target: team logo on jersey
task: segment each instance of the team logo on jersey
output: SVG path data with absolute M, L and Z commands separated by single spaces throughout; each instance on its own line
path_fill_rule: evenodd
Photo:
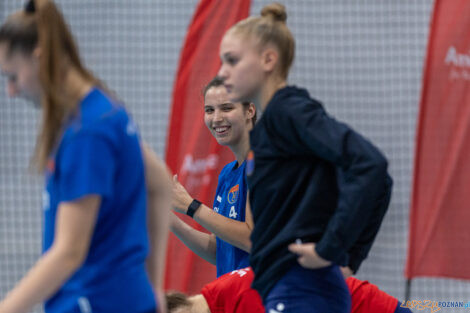
M 227 199 L 230 204 L 234 204 L 237 201 L 239 193 L 239 184 L 237 184 L 230 189 L 228 193 Z
M 254 171 L 255 166 L 254 157 L 254 152 L 251 150 L 250 150 L 247 156 L 246 163 L 246 169 L 245 167 L 246 174 L 247 176 L 251 176 Z

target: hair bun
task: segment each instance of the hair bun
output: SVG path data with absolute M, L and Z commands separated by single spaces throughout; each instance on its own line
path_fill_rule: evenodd
M 267 5 L 262 9 L 261 14 L 262 17 L 272 18 L 274 21 L 285 22 L 287 19 L 287 14 L 285 8 L 285 6 L 279 3 L 275 2 Z

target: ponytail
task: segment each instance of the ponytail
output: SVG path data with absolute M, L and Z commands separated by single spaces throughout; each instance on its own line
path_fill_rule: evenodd
M 31 55 L 35 49 L 39 47 L 39 78 L 43 93 L 41 103 L 43 110 L 41 128 L 37 140 L 32 162 L 40 171 L 44 169 L 50 156 L 57 145 L 62 132 L 62 126 L 68 115 L 72 114 L 76 111 L 79 100 L 79 95 L 67 95 L 64 91 L 65 68 L 74 68 L 86 80 L 96 85 L 103 86 L 99 80 L 94 77 L 92 73 L 85 68 L 81 62 L 76 44 L 63 16 L 52 0 L 29 0 L 24 9 L 11 15 L 0 29 L 0 41 L 8 44 L 8 53 L 20 52 Z

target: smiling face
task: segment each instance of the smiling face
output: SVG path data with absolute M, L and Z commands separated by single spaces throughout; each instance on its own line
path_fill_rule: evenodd
M 39 60 L 35 53 L 28 55 L 24 53 L 18 52 L 9 53 L 8 44 L 4 43 L 0 43 L 0 70 L 7 80 L 6 88 L 6 92 L 9 97 L 19 97 L 33 102 L 37 107 L 40 103 L 41 97 L 41 89 L 39 77 Z
M 248 140 L 248 134 L 252 127 L 252 120 L 255 110 L 253 104 L 245 108 L 241 102 L 234 103 L 230 101 L 225 86 L 219 86 L 208 89 L 205 96 L 204 112 L 204 122 L 212 134 L 219 144 L 229 147 L 233 149 L 240 145 L 244 140 Z
M 232 31 L 228 31 L 222 39 L 220 47 L 220 55 L 222 64 L 218 74 L 224 81 L 224 86 L 226 87 L 230 101 L 235 102 L 253 102 L 258 98 L 266 74 L 262 66 L 262 56 L 252 39 L 248 39 L 243 36 Z

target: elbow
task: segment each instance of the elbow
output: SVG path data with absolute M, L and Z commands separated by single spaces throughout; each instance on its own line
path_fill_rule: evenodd
M 378 171 L 379 171 L 386 174 L 387 173 L 388 163 L 387 159 L 379 152 L 377 152 L 373 159 L 373 162 Z
M 369 160 L 370 169 L 373 169 L 373 172 L 375 172 L 376 177 L 384 177 L 387 181 L 389 178 L 389 176 L 387 171 L 388 167 L 388 162 L 386 158 L 378 151 L 372 155 L 371 156 Z
M 244 242 L 241 242 L 239 248 L 244 251 L 248 253 L 251 253 L 252 244 L 250 238 L 250 236 L 249 236 L 242 241 Z
M 88 249 L 75 245 L 71 245 L 68 247 L 64 247 L 57 245 L 51 248 L 51 253 L 56 254 L 64 266 L 71 271 L 75 272 L 79 268 L 80 268 L 85 261 L 88 254 Z
M 252 232 L 252 228 L 249 223 L 242 223 L 243 227 L 235 238 L 232 239 L 232 244 L 236 247 L 248 253 L 251 253 L 252 243 L 250 238 Z
M 72 251 L 68 251 L 63 255 L 63 259 L 65 263 L 66 264 L 74 271 L 81 267 L 84 262 L 85 262 L 87 255 L 88 254 L 84 251 L 80 251 L 77 249 L 69 249 Z
M 251 241 L 249 237 L 248 239 L 241 243 L 240 242 L 240 246 L 239 248 L 247 253 L 251 253 Z
M 383 195 L 382 197 L 388 198 L 388 202 L 390 197 L 393 184 L 393 181 L 391 177 L 388 173 L 388 162 L 386 158 L 382 154 L 378 152 L 371 162 L 371 182 L 379 188 L 381 188 Z
M 243 250 L 249 254 L 251 253 L 251 249 L 252 245 L 251 246 L 251 241 L 248 241 L 250 242 L 245 243 L 244 247 L 241 249 Z

